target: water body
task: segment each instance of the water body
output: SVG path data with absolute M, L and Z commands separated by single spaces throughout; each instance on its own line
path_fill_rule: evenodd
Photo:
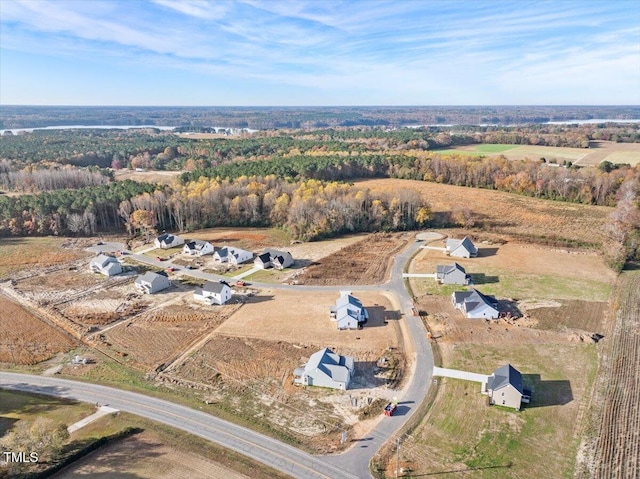
M 0 130 L 0 134 L 3 134 L 9 131 L 15 134 L 19 132 L 32 132 L 35 130 L 60 130 L 83 129 L 142 129 L 151 128 L 168 131 L 175 129 L 177 127 L 148 125 L 121 125 L 117 126 L 105 125 L 62 125 L 60 126 L 34 127 L 35 128 L 20 128 Z
M 617 123 L 621 124 L 630 123 L 640 123 L 640 119 L 591 119 L 587 120 L 577 120 L 555 121 L 550 121 L 543 124 L 559 125 L 574 124 L 590 124 L 613 123 Z

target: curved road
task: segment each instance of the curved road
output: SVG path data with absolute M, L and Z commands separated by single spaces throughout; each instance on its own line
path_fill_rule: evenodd
M 0 373 L 0 387 L 63 397 L 94 403 L 98 402 L 187 431 L 245 455 L 294 477 L 307 478 L 355 479 L 371 477 L 368 468 L 370 461 L 383 444 L 392 437 L 411 416 L 425 397 L 432 379 L 433 355 L 424 327 L 419 317 L 413 314 L 413 302 L 404 286 L 402 275 L 404 267 L 423 243 L 416 241 L 395 257 L 390 279 L 385 285 L 332 287 L 252 283 L 253 287 L 310 291 L 317 290 L 337 291 L 342 289 L 387 291 L 395 295 L 398 300 L 405 319 L 406 331 L 413 342 L 413 373 L 406 387 L 401 393 L 397 415 L 383 418 L 374 429 L 363 438 L 359 438 L 353 447 L 342 454 L 327 456 L 312 456 L 284 443 L 202 412 L 166 401 L 136 393 L 98 385 L 54 378 L 3 372 Z M 140 254 L 129 254 L 133 259 L 154 266 L 165 267 L 169 264 Z M 222 277 L 189 269 L 189 275 L 215 281 Z M 122 245 L 109 243 L 98 248 L 103 251 L 122 249 Z

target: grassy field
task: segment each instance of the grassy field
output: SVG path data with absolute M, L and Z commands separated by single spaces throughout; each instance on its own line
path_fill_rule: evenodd
M 49 237 L 18 237 L 14 238 L 0 238 L 0 280 L 13 273 L 26 269 L 34 267 L 42 268 L 52 266 L 90 255 L 87 253 L 73 249 L 65 249 L 60 246 L 67 241 L 63 238 Z
M 582 413 L 582 407 L 595 376 L 596 354 L 595 346 L 564 343 L 532 346 L 518 344 L 495 346 L 471 344 L 459 344 L 455 346 L 455 360 L 443 366 L 484 373 L 488 373 L 508 361 L 522 372 L 525 386 L 532 389 L 532 403 L 519 412 L 488 406 L 486 396 L 480 395 L 479 384 L 459 380 L 440 378 L 438 395 L 432 407 L 421 423 L 404 442 L 401 452 L 401 466 L 410 468 L 416 477 L 433 474 L 455 477 L 456 473 L 464 477 L 487 478 L 572 477 L 578 441 L 574 433 Z

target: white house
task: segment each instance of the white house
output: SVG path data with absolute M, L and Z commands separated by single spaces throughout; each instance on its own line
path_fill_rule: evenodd
M 227 284 L 223 283 L 207 281 L 201 288 L 196 288 L 193 295 L 194 299 L 205 302 L 211 305 L 216 304 L 221 305 L 226 303 L 232 297 L 232 290 Z
M 522 377 L 521 373 L 509 364 L 495 370 L 493 374 L 488 378 L 487 387 L 487 391 L 492 405 L 499 405 L 512 408 L 519 410 L 522 402 L 529 402 L 530 395 L 529 391 L 525 394 L 523 387 Z
M 454 292 L 452 295 L 452 304 L 464 314 L 468 319 L 495 319 L 499 317 L 498 303 L 493 296 L 485 295 L 474 289 L 473 290 Z
M 478 250 L 469 238 L 465 236 L 462 240 L 454 239 L 448 239 L 446 243 L 446 251 L 450 256 L 464 258 L 469 258 L 477 256 Z
M 294 383 L 301 385 L 315 386 L 346 390 L 354 373 L 354 358 L 350 356 L 340 356 L 328 348 L 324 348 L 311 355 L 305 366 L 294 370 Z
M 335 306 L 330 308 L 330 317 L 332 321 L 336 321 L 337 325 L 337 329 L 356 329 L 366 322 L 369 317 L 367 310 L 363 306 L 360 300 L 359 300 L 346 291 L 342 291 L 340 296 L 336 302 Z
M 155 248 L 167 249 L 178 246 L 184 244 L 184 240 L 180 237 L 176 235 L 172 235 L 167 233 L 164 233 L 156 238 L 154 242 Z
M 242 249 L 229 246 L 224 246 L 218 250 L 214 254 L 214 262 L 226 263 L 227 262 L 231 264 L 236 265 L 244 263 L 253 259 L 253 253 Z
M 273 268 L 281 270 L 290 266 L 295 262 L 290 252 L 286 252 L 272 249 L 266 249 L 265 252 L 257 256 L 254 261 L 254 266 L 262 269 Z
M 470 275 L 466 274 L 465 269 L 457 263 L 455 262 L 448 265 L 437 265 L 436 274 L 436 280 L 442 284 L 449 284 L 468 285 L 470 281 Z
M 162 272 L 157 273 L 149 271 L 135 279 L 135 286 L 141 291 L 147 294 L 152 294 L 170 287 L 170 283 L 166 274 Z
M 210 243 L 206 241 L 198 240 L 193 240 L 185 243 L 183 249 L 183 253 L 192 256 L 201 256 L 214 253 L 214 246 Z
M 91 271 L 102 274 L 108 276 L 113 276 L 121 273 L 122 269 L 121 265 L 116 258 L 102 254 L 101 254 L 91 260 L 89 264 L 89 267 Z

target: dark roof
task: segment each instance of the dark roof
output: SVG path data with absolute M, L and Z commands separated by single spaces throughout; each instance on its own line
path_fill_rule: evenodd
M 226 283 L 213 282 L 211 281 L 206 281 L 203 286 L 202 290 L 213 293 L 221 293 L 224 287 L 226 286 L 228 287 Z
M 489 377 L 487 387 L 492 390 L 496 390 L 509 385 L 513 386 L 520 394 L 524 393 L 522 382 L 522 374 L 509 364 L 508 364 L 495 370 L 492 376 Z
M 266 253 L 261 254 L 256 257 L 256 259 L 258 259 L 265 264 L 271 261 L 271 256 L 268 252 L 264 252 Z

